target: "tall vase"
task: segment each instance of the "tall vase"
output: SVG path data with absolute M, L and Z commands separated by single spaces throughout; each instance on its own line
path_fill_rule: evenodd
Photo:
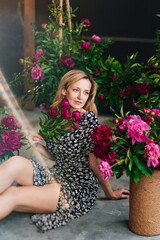
M 130 182 L 130 199 L 129 220 L 129 226 L 130 230 L 137 234 L 147 236 L 152 236 L 160 234 L 160 171 L 154 171 L 152 177 L 147 177 L 143 175 L 139 182 L 136 184 L 132 179 Z

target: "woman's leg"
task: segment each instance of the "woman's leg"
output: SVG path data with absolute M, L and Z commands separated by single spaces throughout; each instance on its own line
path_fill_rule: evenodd
M 27 159 L 23 157 L 19 156 L 15 156 L 13 157 L 12 157 L 2 164 L 0 166 L 0 194 L 4 191 L 14 182 L 24 186 L 29 186 L 33 185 L 33 166 L 31 162 Z
M 0 219 L 4 218 L 13 211 L 25 212 L 34 213 L 52 213 L 57 210 L 56 209 L 59 197 L 61 184 L 56 183 L 52 183 L 54 184 L 49 184 L 42 186 L 24 186 L 16 187 L 12 186 L 10 187 L 0 195 Z

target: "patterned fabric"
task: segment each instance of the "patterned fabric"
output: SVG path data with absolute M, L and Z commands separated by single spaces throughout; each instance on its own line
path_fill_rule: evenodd
M 49 214 L 36 214 L 32 216 L 32 220 L 41 231 L 44 231 L 61 226 L 67 223 L 69 219 L 73 219 L 81 216 L 85 214 L 94 206 L 96 199 L 98 187 L 97 181 L 95 176 L 89 165 L 89 153 L 93 152 L 94 144 L 91 140 L 91 135 L 95 127 L 99 125 L 99 123 L 94 113 L 90 111 L 86 111 L 81 118 L 80 123 L 80 127 L 75 130 L 60 136 L 60 138 L 57 138 L 57 142 L 55 145 L 52 140 L 49 140 L 46 145 L 47 149 L 54 157 L 56 163 L 51 169 L 47 169 L 43 167 L 39 164 L 31 160 L 34 167 L 34 184 L 39 186 L 50 183 L 55 180 L 61 184 L 61 190 L 58 204 L 56 212 Z

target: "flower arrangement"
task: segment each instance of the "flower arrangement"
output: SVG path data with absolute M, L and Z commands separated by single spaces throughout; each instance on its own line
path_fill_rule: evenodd
M 81 118 L 81 115 L 79 111 L 73 111 L 71 115 L 70 109 L 70 105 L 67 99 L 65 97 L 62 101 L 60 108 L 59 107 L 55 108 L 50 107 L 49 109 L 46 109 L 46 105 L 45 104 L 41 104 L 40 106 L 41 110 L 42 113 L 45 118 L 45 122 L 43 123 L 42 119 L 40 119 L 40 126 L 41 128 L 40 133 L 41 135 L 44 139 L 46 141 L 50 139 L 52 139 L 56 144 L 56 139 L 62 134 L 64 134 L 71 131 L 73 129 L 77 129 L 79 126 L 79 122 Z
M 156 169 L 160 170 L 160 128 L 159 130 L 160 122 L 160 109 L 155 109 L 151 110 L 147 108 L 143 108 L 143 111 L 141 111 L 142 116 L 138 115 L 126 115 L 122 117 L 117 116 L 118 118 L 113 120 L 115 127 L 112 128 L 106 125 L 101 125 L 95 128 L 91 137 L 92 141 L 95 142 L 94 153 L 96 157 L 101 159 L 100 164 L 98 167 L 104 179 L 107 179 L 115 174 L 117 178 L 121 177 L 123 175 L 123 171 L 125 171 L 127 175 L 137 183 L 140 179 L 143 174 L 150 177 L 152 176 L 152 172 Z
M 21 130 L 21 125 L 13 115 L 8 114 L 7 110 L 4 110 L 4 111 L 0 113 L 1 118 L 0 123 L 0 160 L 1 162 L 5 160 L 7 158 L 14 156 L 14 153 L 16 150 L 19 155 L 19 150 L 20 150 L 22 146 L 27 144 L 27 140 L 25 136 Z
M 35 40 L 37 44 L 37 49 L 35 55 L 29 58 L 20 59 L 20 64 L 24 65 L 22 72 L 14 75 L 14 80 L 9 84 L 16 86 L 24 84 L 24 80 L 28 82 L 33 90 L 27 89 L 24 93 L 24 105 L 32 93 L 33 95 L 33 101 L 38 106 L 43 103 L 47 103 L 47 107 L 51 105 L 60 80 L 65 73 L 74 68 L 83 70 L 94 76 L 101 70 L 100 63 L 103 58 L 103 53 L 104 51 L 112 41 L 110 39 L 106 40 L 102 40 L 98 35 L 94 34 L 90 40 L 85 40 L 84 34 L 91 25 L 90 19 L 82 18 L 81 23 L 73 22 L 74 17 L 76 17 L 75 13 L 70 6 L 70 12 L 69 12 L 60 6 L 60 2 L 52 0 L 52 2 L 49 6 L 49 13 L 50 11 L 49 22 L 46 24 L 42 24 L 42 31 L 37 31 L 35 27 Z M 64 20 L 60 24 L 60 18 Z M 68 23 L 70 20 L 70 27 L 68 27 Z

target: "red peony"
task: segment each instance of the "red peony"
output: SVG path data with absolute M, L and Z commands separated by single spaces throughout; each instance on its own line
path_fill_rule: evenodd
M 139 92 L 139 93 L 143 95 L 149 93 L 150 91 L 150 87 L 145 83 L 147 82 L 143 82 L 143 83 L 138 84 L 137 83 L 136 88 Z
M 89 42 L 83 42 L 82 44 L 82 48 L 86 50 L 90 50 L 91 46 Z
M 61 114 L 64 119 L 69 119 L 70 117 L 70 112 L 68 108 L 64 108 L 63 110 L 62 108 Z
M 91 25 L 91 23 L 89 19 L 84 18 L 80 21 L 84 23 L 84 27 L 90 27 Z
M 48 111 L 49 115 L 53 116 L 57 116 L 58 114 L 57 109 L 53 109 L 51 106 Z
M 104 98 L 104 94 L 101 94 L 97 97 L 101 100 L 105 99 Z
M 36 53 L 31 60 L 33 63 L 39 60 L 43 53 L 43 50 L 41 49 L 39 49 Z
M 131 86 L 127 86 L 125 90 L 125 95 L 132 96 L 134 92 L 134 90 Z
M 9 128 L 13 130 L 17 129 L 21 129 L 22 126 L 21 125 L 14 117 L 15 116 L 9 115 L 8 116 L 3 118 L 1 121 L 4 126 Z
M 68 55 L 66 55 L 60 58 L 60 65 L 67 67 L 72 68 L 76 65 L 75 64 L 73 61 L 72 57 Z
M 6 130 L 2 135 L 1 133 L 1 136 L 3 140 L 4 146 L 6 151 L 8 151 L 15 152 L 13 151 L 17 150 L 21 148 L 21 133 L 17 132 L 13 130 L 9 132 L 9 131 Z
M 107 150 L 105 146 L 102 147 L 102 145 L 97 145 L 97 143 L 94 147 L 94 151 L 93 152 L 96 157 L 97 158 L 102 159 L 106 159 L 106 155 L 108 154 Z
M 104 146 L 108 146 L 112 144 L 112 140 L 111 137 L 113 136 L 113 132 L 111 131 L 111 127 L 109 127 L 106 125 L 99 125 L 101 126 L 97 126 L 96 129 L 95 127 L 91 136 L 92 141 L 93 141 L 97 144 Z
M 0 143 L 0 155 L 1 155 L 5 154 L 2 152 L 6 150 L 5 149 L 4 142 L 2 140 Z
M 120 91 L 119 93 L 119 97 L 122 98 L 124 98 L 125 94 L 125 92 L 124 91 Z
M 67 98 L 63 98 L 62 103 L 62 107 L 65 108 L 69 108 L 70 106 L 70 104 Z
M 79 111 L 75 111 L 72 113 L 72 117 L 76 120 L 80 120 L 81 119 L 81 115 Z

